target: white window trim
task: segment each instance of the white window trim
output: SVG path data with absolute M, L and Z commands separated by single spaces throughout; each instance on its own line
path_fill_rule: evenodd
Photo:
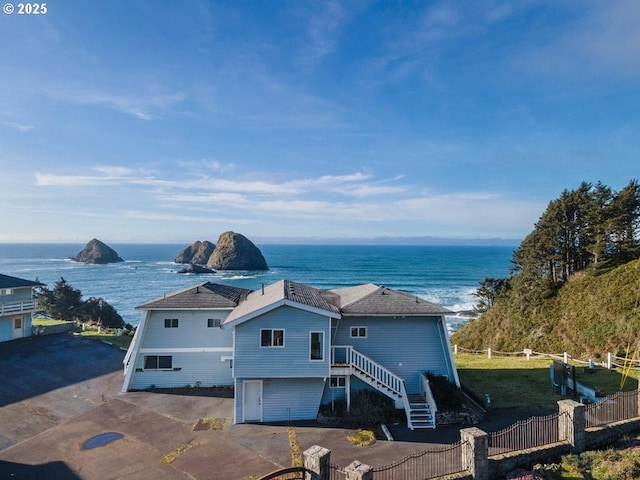
M 310 331 L 309 334 L 309 361 L 312 362 L 324 362 L 325 360 L 325 332 L 323 331 Z M 322 359 L 311 359 L 312 335 L 316 333 L 322 334 L 321 350 Z
M 286 344 L 286 333 L 284 328 L 261 328 L 260 331 L 259 341 L 258 343 L 260 348 L 270 349 L 273 348 L 284 348 Z M 262 331 L 272 331 L 271 338 L 271 345 L 265 346 L 262 345 Z M 282 331 L 282 335 L 283 341 L 282 345 L 273 345 L 273 331 Z
M 355 326 L 355 325 L 350 327 L 350 338 L 367 338 L 368 336 L 368 329 L 365 325 L 359 326 Z M 353 335 L 353 329 L 357 329 L 358 333 L 360 329 L 364 329 L 364 336 L 358 335 Z

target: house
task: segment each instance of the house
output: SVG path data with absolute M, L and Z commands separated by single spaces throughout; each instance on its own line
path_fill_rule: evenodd
M 425 374 L 429 372 L 446 376 L 452 383 L 459 384 L 444 317 L 449 311 L 413 295 L 372 284 L 329 290 L 324 290 L 287 280 L 282 280 L 256 291 L 252 291 L 208 283 L 177 292 L 139 307 L 144 315 L 125 360 L 125 379 L 123 391 L 150 387 L 234 385 L 234 423 L 316 419 L 320 405 L 342 398 L 349 408 L 352 392 L 363 389 L 376 389 L 393 399 L 397 408 L 405 409 L 410 428 L 434 428 L 436 406 Z
M 36 302 L 34 296 L 34 288 L 45 285 L 41 283 L 23 279 L 6 275 L 0 274 L 0 342 L 30 336 L 31 332 L 32 315 L 36 310 Z

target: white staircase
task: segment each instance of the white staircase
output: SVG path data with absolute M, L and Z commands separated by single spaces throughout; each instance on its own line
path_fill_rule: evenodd
M 403 379 L 365 355 L 350 346 L 332 346 L 332 375 L 353 375 L 395 401 L 396 408 L 404 408 L 407 418 L 407 423 L 410 429 L 421 428 L 435 428 L 435 413 L 437 409 L 427 382 L 426 387 L 423 381 L 422 393 L 408 395 L 405 388 L 405 384 Z

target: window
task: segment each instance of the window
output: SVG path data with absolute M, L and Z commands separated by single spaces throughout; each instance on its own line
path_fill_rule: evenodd
M 261 347 L 284 347 L 284 329 L 261 329 Z
M 324 332 L 310 332 L 310 360 L 321 361 L 324 359 Z
M 179 321 L 177 318 L 173 318 L 171 319 L 164 319 L 164 327 L 167 328 L 178 328 Z
M 172 369 L 172 356 L 165 356 L 151 355 L 144 357 L 144 369 Z
M 366 338 L 367 336 L 367 328 L 365 327 L 357 326 L 355 327 L 351 327 L 350 333 L 350 337 L 353 338 Z
M 14 319 L 14 329 L 21 329 L 22 327 L 22 319 L 21 317 L 17 317 L 15 318 Z
M 342 376 L 343 377 L 331 377 L 330 380 L 330 388 L 342 388 L 346 387 L 346 377 Z
M 207 319 L 207 327 L 210 328 L 220 328 L 221 326 L 222 320 L 218 318 L 211 318 Z

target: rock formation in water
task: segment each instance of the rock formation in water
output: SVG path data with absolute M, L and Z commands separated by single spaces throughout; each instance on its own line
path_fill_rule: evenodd
M 178 274 L 198 274 L 215 273 L 215 271 L 206 267 L 200 265 L 192 264 L 187 264 L 184 268 L 177 271 Z
M 257 246 L 244 236 L 238 233 L 229 231 L 221 234 L 217 242 L 216 247 L 207 263 L 207 267 L 219 270 L 268 270 L 266 260 Z
M 121 262 L 125 261 L 117 254 L 117 252 L 107 245 L 99 240 L 93 238 L 76 256 L 71 259 L 75 261 L 88 264 L 104 264 Z
M 208 241 L 196 241 L 190 246 L 181 251 L 176 257 L 174 261 L 175 263 L 199 265 L 207 265 L 208 261 L 216 246 L 212 243 Z

